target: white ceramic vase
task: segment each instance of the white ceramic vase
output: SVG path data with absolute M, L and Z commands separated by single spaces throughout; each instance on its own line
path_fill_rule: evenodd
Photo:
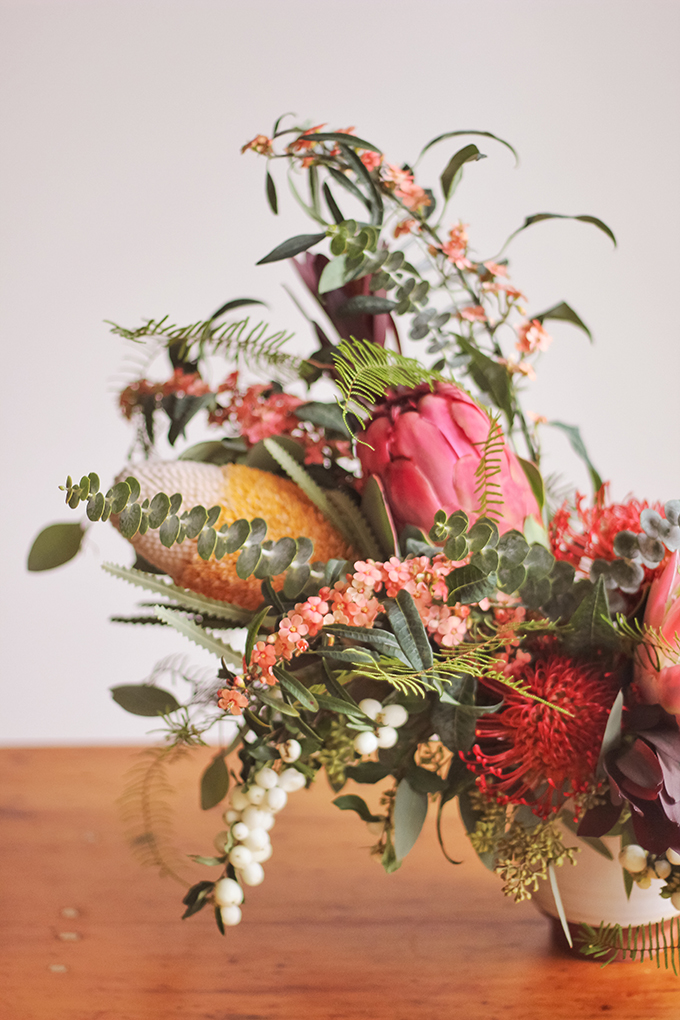
M 585 923 L 597 928 L 602 922 L 638 926 L 661 921 L 678 915 L 678 911 L 673 908 L 669 899 L 661 899 L 659 892 L 663 884 L 660 880 L 653 880 L 649 888 L 643 889 L 634 883 L 630 898 L 626 897 L 622 869 L 617 858 L 621 841 L 615 837 L 603 838 L 603 842 L 614 856 L 611 862 L 564 828 L 563 835 L 566 846 L 578 846 L 580 850 L 573 866 L 568 863 L 553 869 L 567 920 L 572 925 Z M 532 898 L 538 908 L 544 913 L 555 918 L 559 916 L 549 881 L 541 881 Z

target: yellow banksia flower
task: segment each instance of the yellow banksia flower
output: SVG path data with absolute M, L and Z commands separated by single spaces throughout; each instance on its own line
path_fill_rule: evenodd
M 313 560 L 354 559 L 353 550 L 342 536 L 293 482 L 268 472 L 238 464 L 220 466 L 190 461 L 158 461 L 135 465 L 121 477 L 132 473 L 141 485 L 140 501 L 162 491 L 170 495 L 177 492 L 183 494 L 182 512 L 200 504 L 208 509 L 219 504 L 222 509 L 216 528 L 243 518 L 250 521 L 259 516 L 267 522 L 267 539 L 308 537 L 314 544 Z M 139 555 L 168 574 L 176 584 L 209 597 L 232 603 L 248 609 L 255 609 L 262 602 L 261 581 L 253 577 L 243 580 L 236 575 L 237 553 L 206 561 L 198 555 L 196 540 L 187 540 L 168 549 L 161 544 L 157 531 L 149 531 L 144 535 L 136 534 L 131 541 Z M 276 591 L 283 587 L 284 573 L 271 579 Z

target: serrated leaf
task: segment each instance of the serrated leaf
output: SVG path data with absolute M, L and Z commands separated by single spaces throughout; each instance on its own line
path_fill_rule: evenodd
M 370 475 L 363 490 L 361 504 L 361 511 L 378 541 L 383 559 L 387 559 L 392 556 L 400 556 L 399 544 L 397 539 L 395 525 L 380 481 L 375 475 Z M 340 408 L 336 409 L 341 413 Z
M 162 607 L 155 607 L 155 615 L 165 623 L 171 626 L 181 634 L 238 669 L 242 668 L 242 656 L 236 652 L 227 644 L 212 636 L 203 628 L 187 619 L 178 612 Z
M 236 625 L 247 625 L 253 617 L 253 612 L 220 600 L 214 600 L 167 582 L 152 574 L 133 568 L 122 567 L 105 562 L 101 567 L 114 576 L 179 603 L 185 609 L 228 620 Z
M 201 778 L 200 788 L 201 808 L 207 810 L 219 804 L 227 794 L 229 787 L 229 774 L 222 752 L 216 756 L 205 770 Z
M 354 810 L 365 823 L 383 821 L 382 816 L 373 814 L 363 799 L 357 795 L 348 794 L 336 798 L 331 802 L 341 810 Z
M 409 852 L 415 844 L 423 826 L 427 814 L 428 802 L 427 794 L 413 789 L 405 777 L 399 783 L 395 797 L 393 817 L 394 829 L 394 849 L 397 860 L 401 861 Z
M 140 716 L 151 717 L 166 715 L 178 710 L 181 706 L 172 693 L 152 685 L 122 685 L 111 688 L 113 700 L 129 713 Z
M 486 158 L 474 144 L 469 144 L 455 153 L 447 165 L 440 178 L 440 182 L 445 201 L 449 199 L 453 191 L 453 184 L 454 180 L 465 163 L 472 161 L 477 161 Z
M 380 545 L 371 527 L 360 509 L 345 491 L 338 489 L 327 490 L 327 500 L 331 508 L 331 521 L 347 540 L 355 552 L 364 557 L 378 560 L 382 558 Z
M 28 556 L 27 569 L 34 572 L 53 569 L 69 561 L 77 554 L 80 549 L 86 530 L 80 523 L 56 523 L 47 527 L 40 532 L 33 543 Z
M 290 258 L 307 250 L 322 241 L 326 236 L 326 231 L 321 233 L 298 235 L 285 241 L 257 262 L 256 264 L 260 265 Z

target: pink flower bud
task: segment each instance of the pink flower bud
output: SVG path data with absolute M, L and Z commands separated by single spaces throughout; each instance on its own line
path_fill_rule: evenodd
M 437 383 L 432 391 L 426 383 L 414 389 L 390 394 L 375 416 L 356 447 L 365 475 L 375 475 L 381 481 L 398 530 L 412 524 L 427 532 L 431 528 L 436 510 L 443 509 L 448 514 L 461 509 L 473 520 L 479 516 L 479 479 L 476 474 L 490 429 L 489 417 L 470 396 L 453 384 Z M 540 521 L 539 507 L 525 474 L 514 454 L 504 445 L 500 455 L 500 472 L 492 479 L 501 486 L 503 504 L 497 508 L 501 516 L 499 527 L 501 532 L 515 528 L 521 531 L 526 517 L 533 515 Z
M 635 669 L 635 679 L 642 695 L 648 703 L 659 704 L 670 714 L 680 715 L 680 665 L 674 663 L 662 649 L 653 649 L 641 646 L 637 658 Z M 645 612 L 644 623 L 659 631 L 661 635 L 671 646 L 675 646 L 680 632 L 680 575 L 678 571 L 680 551 L 674 551 L 661 575 L 655 579 L 650 588 Z

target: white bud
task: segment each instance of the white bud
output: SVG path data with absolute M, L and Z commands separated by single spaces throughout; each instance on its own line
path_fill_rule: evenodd
M 680 891 L 676 891 L 670 896 L 671 903 L 674 909 L 680 911 Z
M 373 835 L 379 835 L 383 832 L 384 826 L 384 821 L 372 821 L 367 823 L 367 828 L 369 832 Z
M 247 795 L 249 803 L 257 806 L 261 804 L 265 795 L 265 790 L 261 785 L 254 784 L 247 790 Z
M 671 864 L 666 860 L 657 860 L 654 865 L 654 870 L 658 879 L 667 879 L 671 872 Z
M 250 831 L 246 838 L 244 840 L 244 845 L 253 852 L 261 851 L 270 844 L 269 834 L 262 828 L 257 828 Z
M 278 777 L 276 772 L 272 769 L 268 767 L 263 767 L 254 775 L 254 783 L 265 790 L 271 789 L 277 785 Z
M 290 739 L 277 747 L 282 761 L 285 763 L 292 763 L 299 759 L 302 749 L 300 743 L 294 739 Z
M 225 845 L 230 839 L 230 832 L 225 830 L 221 831 L 215 836 L 213 844 L 219 853 L 223 854 L 225 850 Z
M 367 698 L 360 701 L 358 705 L 359 709 L 370 719 L 375 720 L 379 714 L 383 711 L 383 706 L 378 700 Z
M 240 820 L 240 811 L 236 810 L 232 808 L 228 808 L 223 815 L 223 819 L 226 825 L 230 825 Z
M 250 802 L 242 786 L 235 788 L 231 797 L 231 807 L 237 811 L 243 811 L 248 806 Z
M 377 733 L 377 738 L 378 746 L 382 748 L 391 748 L 397 743 L 398 737 L 397 730 L 390 726 L 383 726 L 378 728 Z
M 288 793 L 294 792 L 303 788 L 306 784 L 306 780 L 303 774 L 295 768 L 289 768 L 284 770 L 279 774 L 278 783 L 279 788 Z
M 266 861 L 271 857 L 272 853 L 272 846 L 270 842 L 266 847 L 259 851 L 253 851 L 253 862 L 258 863 L 262 863 Z
M 241 869 L 241 877 L 244 883 L 249 886 L 257 886 L 264 880 L 264 870 L 261 864 L 251 860 L 248 864 Z
M 242 903 L 244 896 L 243 890 L 239 883 L 230 878 L 222 878 L 216 882 L 214 889 L 214 896 L 215 902 L 218 906 L 223 907 Z
M 408 720 L 408 712 L 402 705 L 392 704 L 384 707 L 380 715 L 380 720 L 383 725 L 395 728 L 403 726 Z
M 237 845 L 229 852 L 229 862 L 237 869 L 243 869 L 252 862 L 252 851 L 243 845 Z
M 287 799 L 287 792 L 280 786 L 267 791 L 265 798 L 265 806 L 269 807 L 272 813 L 280 811 L 286 805 Z M 295 770 L 296 775 L 302 775 Z M 304 786 L 304 777 L 302 777 L 303 781 Z
M 252 730 L 247 730 L 244 735 L 243 738 L 246 743 L 254 743 L 258 738 L 256 733 Z
M 648 889 L 651 885 L 651 876 L 648 872 L 639 877 L 636 878 L 637 885 L 642 889 Z
M 264 828 L 267 812 L 261 810 L 253 805 L 249 805 L 243 813 L 242 817 L 244 822 L 248 827 L 249 829 L 260 828 Z
M 644 872 L 647 867 L 647 853 L 643 848 L 635 844 L 630 844 L 622 849 L 618 856 L 619 862 L 623 868 L 632 874 L 636 874 Z
M 669 848 L 666 852 L 666 857 L 669 862 L 673 865 L 680 865 L 680 853 L 677 853 L 674 849 Z
M 378 747 L 378 738 L 373 732 L 365 731 L 357 734 L 353 742 L 355 750 L 361 755 L 368 755 L 374 752 Z
M 250 830 L 247 824 L 242 821 L 238 821 L 233 825 L 231 830 L 233 838 L 237 841 L 241 842 L 244 841 L 249 834 Z
M 229 927 L 234 926 L 239 924 L 242 918 L 242 913 L 241 909 L 238 905 L 232 904 L 234 905 L 223 906 L 220 911 L 221 918 L 224 925 Z

